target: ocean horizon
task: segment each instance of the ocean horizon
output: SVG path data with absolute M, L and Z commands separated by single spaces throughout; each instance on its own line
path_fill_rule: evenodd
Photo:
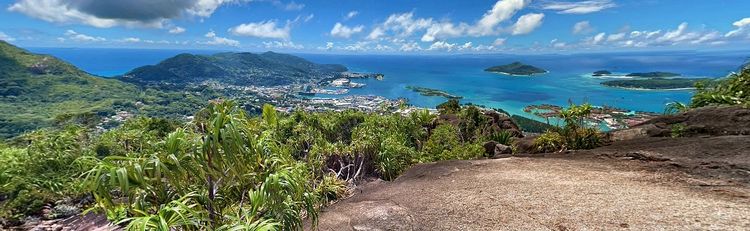
M 433 88 L 464 97 L 461 103 L 471 103 L 493 108 L 500 108 L 513 114 L 534 117 L 522 111 L 525 106 L 539 104 L 551 104 L 564 106 L 571 102 L 579 103 L 587 102 L 597 106 L 610 106 L 635 111 L 662 113 L 666 104 L 673 102 L 688 102 L 693 93 L 692 89 L 672 90 L 641 90 L 607 87 L 600 84 L 604 79 L 590 77 L 591 73 L 598 70 L 607 70 L 620 73 L 662 71 L 678 73 L 687 78 L 721 78 L 738 69 L 747 59 L 746 53 L 719 51 L 652 51 L 648 52 L 626 52 L 574 54 L 515 55 L 511 54 L 453 55 L 346 55 L 322 54 L 293 54 L 317 63 L 343 64 L 353 71 L 360 72 L 382 73 L 386 78 L 381 81 L 370 79 L 356 81 L 367 85 L 363 88 L 351 89 L 347 95 L 380 95 L 391 99 L 404 98 L 415 106 L 433 108 L 447 99 L 440 97 L 424 96 L 405 88 L 411 86 Z M 156 64 L 160 61 L 181 53 L 212 54 L 226 51 L 216 50 L 171 50 L 149 49 L 93 48 L 30 48 L 33 52 L 53 55 L 73 64 L 92 74 L 105 77 L 120 75 L 140 66 Z M 547 74 L 530 77 L 502 75 L 483 71 L 487 67 L 509 63 L 518 61 L 548 70 Z M 340 97 L 346 95 L 324 95 L 321 97 Z

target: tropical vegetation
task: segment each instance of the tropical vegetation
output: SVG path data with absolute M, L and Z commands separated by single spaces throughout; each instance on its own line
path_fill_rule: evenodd
M 106 214 L 109 219 L 131 230 L 162 230 L 173 229 L 196 230 L 252 230 L 301 229 L 307 220 L 314 225 L 318 211 L 323 206 L 348 194 L 349 187 L 364 178 L 376 177 L 391 181 L 413 164 L 450 159 L 472 159 L 484 156 L 483 143 L 492 139 L 508 143 L 514 139 L 507 131 L 484 134 L 489 120 L 474 106 L 452 108 L 441 116 L 460 118 L 458 123 L 436 123 L 438 116 L 422 110 L 409 114 L 371 114 L 354 111 L 310 113 L 300 111 L 280 115 L 270 104 L 264 107 L 260 116 L 252 116 L 232 101 L 216 101 L 197 113 L 191 122 L 145 117 L 130 119 L 121 126 L 101 133 L 85 126 L 71 124 L 59 129 L 40 130 L 17 137 L 0 146 L 0 196 L 0 215 L 5 225 L 18 225 L 26 216 L 61 217 L 81 211 L 67 208 L 86 208 L 90 211 Z

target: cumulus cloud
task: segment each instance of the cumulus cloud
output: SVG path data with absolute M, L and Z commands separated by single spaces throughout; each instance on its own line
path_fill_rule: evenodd
M 492 46 L 503 46 L 505 43 L 507 39 L 505 38 L 498 38 L 493 41 Z
M 594 29 L 591 25 L 589 21 L 582 21 L 575 24 L 574 25 L 572 31 L 573 34 L 586 34 L 590 33 L 594 31 Z
M 588 0 L 584 1 L 548 1 L 542 4 L 542 9 L 548 10 L 552 10 L 556 11 L 561 14 L 585 14 L 597 12 L 607 9 L 612 8 L 618 6 L 611 0 Z
M 456 45 L 455 43 L 450 43 L 443 41 L 436 41 L 438 42 L 434 42 L 427 50 L 432 51 L 439 50 L 452 51 Z
M 348 20 L 353 18 L 359 14 L 359 12 L 357 11 L 350 11 L 344 18 L 344 20 Z
M 736 29 L 729 32 L 725 34 L 725 37 L 736 37 L 745 34 L 749 31 L 750 31 L 750 18 L 744 18 L 740 20 L 733 23 L 732 25 L 736 27 Z
M 206 34 L 203 36 L 209 39 L 208 41 L 202 42 L 202 44 L 211 45 L 217 45 L 232 46 L 236 47 L 240 45 L 239 41 L 226 38 L 217 36 L 215 32 L 211 31 Z
M 612 34 L 607 37 L 607 41 L 610 42 L 620 41 L 624 39 L 626 35 L 627 34 L 623 32 L 623 33 Z
M 192 15 L 202 17 L 209 17 L 220 5 L 241 0 L 130 0 L 126 1 L 118 0 L 76 0 L 72 1 L 60 0 L 20 0 L 8 7 L 9 11 L 22 13 L 29 16 L 50 22 L 61 23 L 78 23 L 103 28 L 118 26 L 154 27 L 161 28 L 168 20 L 187 15 Z
M 410 43 L 406 43 L 402 44 L 399 50 L 405 52 L 410 52 L 423 50 L 423 48 L 416 42 L 412 42 Z
M 270 49 L 304 49 L 304 46 L 300 44 L 296 44 L 291 41 L 271 41 L 269 42 L 263 42 L 265 48 Z
M 330 32 L 331 36 L 335 37 L 348 38 L 349 38 L 354 34 L 362 32 L 364 30 L 364 26 L 361 25 L 353 27 L 348 27 L 342 24 L 337 22 L 334 26 Z
M 471 28 L 470 33 L 478 35 L 486 35 L 493 34 L 497 26 L 501 23 L 509 19 L 518 11 L 524 8 L 531 0 L 500 0 L 502 1 L 497 1 L 491 10 L 487 11 L 475 26 Z
M 606 33 L 603 32 L 587 39 L 587 43 L 591 45 L 597 45 L 602 43 L 605 39 Z
M 186 30 L 185 28 L 181 27 L 175 27 L 171 29 L 168 32 L 172 34 L 180 34 L 185 32 Z
M 687 23 L 681 23 L 675 29 L 669 30 L 656 30 L 652 31 L 644 30 L 631 30 L 629 29 L 608 35 L 603 32 L 591 37 L 586 38 L 581 44 L 581 46 L 588 47 L 594 46 L 639 47 L 673 46 L 680 45 L 696 45 L 700 44 L 717 45 L 727 43 L 727 38 L 717 31 L 707 30 L 690 30 Z
M 407 13 L 391 14 L 382 24 L 375 27 L 368 37 L 370 39 L 378 39 L 385 35 L 387 31 L 395 33 L 397 37 L 406 37 L 412 35 L 414 32 L 425 29 L 431 26 L 434 21 L 430 18 L 419 18 L 415 19 L 412 11 Z
M 237 26 L 229 29 L 232 34 L 239 36 L 245 36 L 262 38 L 266 38 L 281 39 L 288 40 L 290 37 L 291 26 L 289 22 L 283 27 L 277 27 L 277 21 L 273 20 L 268 20 L 270 21 L 265 21 L 243 24 Z
M 8 42 L 16 41 L 14 40 L 16 39 L 2 32 L 0 32 L 0 40 Z
M 324 46 L 317 47 L 317 49 L 322 50 L 332 50 L 334 47 L 334 43 L 332 42 L 326 42 L 326 45 Z
M 106 41 L 106 39 L 102 37 L 92 36 L 84 34 L 79 33 L 73 30 L 68 30 L 65 32 L 65 36 L 67 36 L 67 39 L 80 42 L 99 42 Z
M 514 25 L 512 31 L 512 35 L 519 35 L 526 34 L 530 33 L 540 26 L 541 26 L 544 16 L 544 14 L 538 13 L 532 13 L 521 16 Z
M 132 37 L 127 37 L 129 38 L 124 38 L 118 41 L 121 41 L 119 42 L 135 43 L 140 42 L 141 40 L 140 38 Z

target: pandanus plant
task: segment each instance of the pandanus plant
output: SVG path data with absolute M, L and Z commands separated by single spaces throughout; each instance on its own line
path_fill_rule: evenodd
M 161 230 L 169 229 L 190 230 L 252 230 L 301 229 L 304 217 L 316 218 L 318 200 L 307 173 L 308 169 L 305 163 L 296 161 L 260 128 L 277 127 L 275 110 L 264 110 L 263 120 L 252 120 L 231 101 L 212 104 L 203 114 L 207 117 L 196 119 L 194 129 L 179 129 L 169 134 L 164 140 L 152 143 L 154 152 L 142 153 L 132 152 L 122 156 L 107 156 L 97 166 L 85 174 L 86 184 L 96 198 L 98 208 L 111 212 L 124 208 L 127 217 L 119 222 L 132 230 L 152 229 Z

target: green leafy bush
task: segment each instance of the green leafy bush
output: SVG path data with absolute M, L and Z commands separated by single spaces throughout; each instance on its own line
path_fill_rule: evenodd
M 549 130 L 536 139 L 534 144 L 539 152 L 554 152 L 566 149 L 592 149 L 600 146 L 602 141 L 600 133 L 595 127 L 588 127 L 586 120 L 591 113 L 593 107 L 589 104 L 578 105 L 572 104 L 567 108 L 562 110 L 558 116 L 563 119 L 565 125 L 561 128 Z
M 697 108 L 712 105 L 739 105 L 750 106 L 750 68 L 745 67 L 738 73 L 734 73 L 723 79 L 712 82 L 704 82 L 696 84 L 697 90 L 691 101 L 690 107 Z
M 556 152 L 565 149 L 565 140 L 563 136 L 559 133 L 554 131 L 548 131 L 537 137 L 534 141 L 534 145 L 538 151 L 543 153 Z

